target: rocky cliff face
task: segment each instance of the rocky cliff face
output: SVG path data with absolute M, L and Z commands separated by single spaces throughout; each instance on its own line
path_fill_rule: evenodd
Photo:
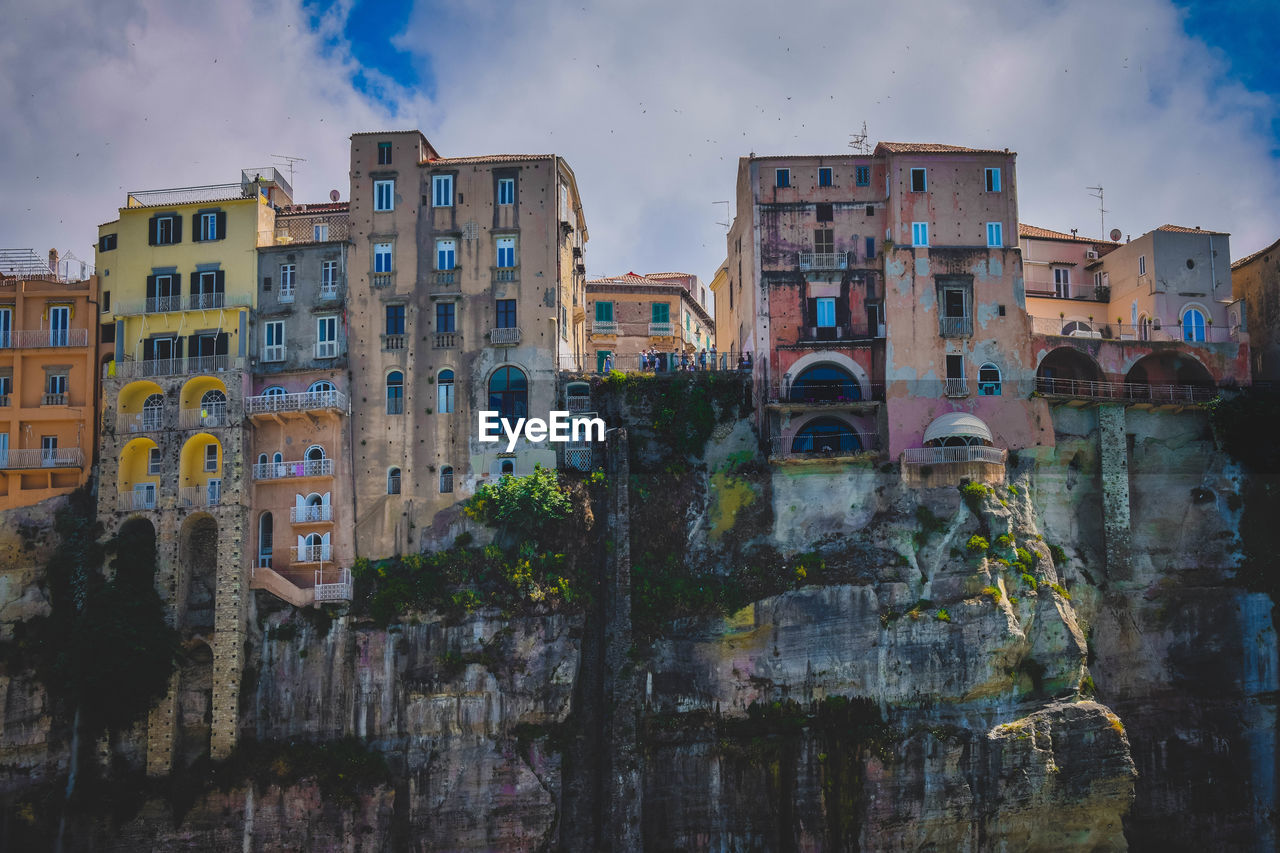
M 957 488 L 907 489 L 898 471 L 859 460 L 778 466 L 760 463 L 746 422 L 723 424 L 675 497 L 684 542 L 667 543 L 704 568 L 730 574 L 760 553 L 776 555 L 775 576 L 791 580 L 726 616 L 685 616 L 665 623 L 655 639 L 637 634 L 620 678 L 635 685 L 639 761 L 638 846 L 658 850 L 954 849 L 958 850 L 1265 849 L 1274 848 L 1276 647 L 1271 599 L 1233 585 L 1242 472 L 1216 450 L 1202 414 L 1128 411 L 1131 560 L 1108 564 L 1096 410 L 1056 408 L 1057 447 L 1013 461 L 1005 486 L 964 497 Z M 453 624 L 428 614 L 387 631 L 349 616 L 310 620 L 263 597 L 252 629 L 242 701 L 242 738 L 303 743 L 355 736 L 386 757 L 386 777 L 349 800 L 326 795 L 313 781 L 237 783 L 199 793 L 176 823 L 171 799 L 150 795 L 134 815 L 90 815 L 71 827 L 68 846 L 86 849 L 343 849 L 595 850 L 610 847 L 605 726 L 613 696 L 603 691 L 607 629 L 599 614 L 513 617 L 482 611 Z M 66 772 L 66 742 L 28 673 L 5 675 L 3 753 L 8 839 L 24 824 L 42 831 L 40 808 L 26 793 Z M 652 510 L 644 473 L 629 479 L 632 518 Z M 138 761 L 138 732 L 100 750 Z M 7 603 L 30 599 L 31 577 L 9 582 Z M 631 539 L 636 560 L 648 543 Z

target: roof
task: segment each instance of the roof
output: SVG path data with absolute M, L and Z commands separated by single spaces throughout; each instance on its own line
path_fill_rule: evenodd
M 930 441 L 939 440 L 954 436 L 972 436 L 980 438 L 988 442 L 992 442 L 992 436 L 990 430 L 981 419 L 967 412 L 952 412 L 943 415 L 934 420 L 927 428 L 924 435 L 924 442 L 926 446 Z
M 324 202 L 326 203 L 296 204 L 282 206 L 277 209 L 277 215 L 294 215 L 345 212 L 349 212 L 349 202 Z
M 923 143 L 881 142 L 876 147 L 877 151 L 882 148 L 891 153 L 972 153 L 995 154 L 1015 154 L 1008 149 L 979 149 L 936 143 Z
M 1277 239 L 1275 242 L 1255 252 L 1236 261 L 1231 264 L 1231 269 L 1236 269 L 1245 265 L 1251 262 L 1263 254 L 1270 252 L 1280 247 L 1280 239 Z
M 1224 232 L 1207 230 L 1196 227 L 1192 228 L 1168 224 L 1165 224 L 1154 230 L 1159 231 L 1177 233 L 1203 234 L 1229 236 L 1229 232 Z
M 391 134 L 416 133 L 422 135 L 421 131 L 417 129 L 402 129 L 400 130 L 369 131 L 357 132 L 353 132 L 350 136 L 384 135 Z
M 713 322 L 713 318 L 699 302 L 694 298 L 683 284 L 664 277 L 681 276 L 687 275 L 680 273 L 661 273 L 647 276 L 629 272 L 623 275 L 586 280 L 586 287 L 604 293 L 614 288 L 619 292 L 642 293 L 665 292 L 669 294 L 679 294 L 705 322 Z
M 1034 239 L 1044 239 L 1096 244 L 1111 244 L 1111 241 L 1088 237 L 1084 237 L 1068 233 L 1059 232 L 1019 222 L 1018 229 L 1019 236 Z
M 491 155 L 484 155 L 444 158 L 430 158 L 424 161 L 423 164 L 438 165 L 463 165 L 475 163 L 504 162 L 521 162 L 556 158 L 555 154 L 493 154 Z

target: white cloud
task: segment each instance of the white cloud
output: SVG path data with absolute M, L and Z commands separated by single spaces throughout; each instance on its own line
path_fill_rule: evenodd
M 1229 230 L 1237 257 L 1280 235 L 1280 214 L 1270 202 L 1280 189 L 1268 128 L 1277 103 L 1228 81 L 1221 57 L 1185 35 L 1177 10 L 1162 0 L 1121 4 L 1041 2 L 851 4 L 847 2 L 598 2 L 558 0 L 512 4 L 492 0 L 420 5 L 397 44 L 434 68 L 436 98 L 392 89 L 394 109 L 360 96 L 349 82 L 358 66 L 345 49 L 328 50 L 292 1 L 229 0 L 216 4 L 103 3 L 86 9 L 56 2 L 5 13 L 22 37 L 0 44 L 0 108 L 15 121 L 6 126 L 0 245 L 88 249 L 97 223 L 113 218 L 128 189 L 234 180 L 241 166 L 264 164 L 277 152 L 307 157 L 296 181 L 301 200 L 322 200 L 332 186 L 345 190 L 348 134 L 356 130 L 417 126 L 446 155 L 519 151 L 560 153 L 578 175 L 592 239 L 587 258 L 590 274 L 682 268 L 709 277 L 724 254 L 721 199 L 733 199 L 737 157 L 749 153 L 839 153 L 864 119 L 874 139 L 938 141 L 1019 151 L 1018 188 L 1023 220 L 1050 227 L 1098 231 L 1097 205 L 1084 188 L 1101 182 L 1107 191 L 1108 224 L 1135 235 L 1167 221 Z M 349 5 L 341 4 L 326 21 L 327 35 L 337 31 Z

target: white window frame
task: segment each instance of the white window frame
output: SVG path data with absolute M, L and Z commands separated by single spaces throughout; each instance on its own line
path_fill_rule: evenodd
M 316 359 L 334 358 L 338 357 L 338 315 L 329 314 L 316 317 L 316 334 L 315 355 Z
M 205 473 L 215 473 L 218 469 L 218 445 L 214 443 L 210 443 L 205 445 L 203 469 Z M 210 451 L 213 451 L 211 458 Z
M 1146 263 L 1145 254 L 1138 256 L 1138 275 L 1141 276 L 1146 274 Z
M 218 214 L 215 212 L 200 214 L 199 231 L 199 241 L 212 241 L 220 239 L 217 226 Z
M 515 178 L 499 178 L 498 183 L 498 204 L 501 206 L 513 205 L 515 196 Z
M 912 167 L 909 171 L 909 177 L 908 188 L 909 192 L 918 193 L 923 193 L 928 192 L 927 167 Z M 921 181 L 922 187 L 918 190 L 915 189 L 915 176 L 917 172 L 921 174 Z
M 374 180 L 374 204 L 373 208 L 375 212 L 388 212 L 394 210 L 394 179 Z
M 912 232 L 912 247 L 929 247 L 929 236 L 928 232 L 929 226 L 928 222 L 913 221 L 911 224 Z
M 1003 227 L 1002 222 L 986 222 L 987 242 L 987 248 L 1003 248 Z
M 338 285 L 338 262 L 335 260 L 321 261 L 321 273 L 320 286 L 322 294 L 336 292 Z
M 156 224 L 156 245 L 172 245 L 176 244 L 175 236 L 177 216 L 170 214 L 157 217 Z M 163 235 L 162 223 L 168 222 L 168 239 L 162 239 Z
M 147 467 L 149 476 L 157 476 L 162 474 L 163 468 L 161 451 L 159 447 L 152 447 L 148 449 L 148 456 Z
M 436 269 L 440 271 L 450 271 L 456 268 L 457 248 L 457 243 L 456 239 L 450 238 L 442 238 L 436 240 Z M 442 252 L 446 250 L 446 246 L 452 262 L 447 268 L 442 265 Z
M 327 222 L 313 223 L 313 240 L 316 242 L 324 242 L 328 241 L 329 224 Z
M 278 299 L 281 301 L 292 301 L 294 293 L 296 276 L 296 264 L 290 263 L 280 265 Z
M 504 269 L 516 268 L 516 238 L 513 236 L 500 236 L 496 238 L 496 267 Z M 504 250 L 509 253 L 508 263 L 504 263 Z
M 374 272 L 378 274 L 394 272 L 393 250 L 392 242 L 378 242 L 373 244 L 374 268 Z
M 986 192 L 998 193 L 1002 191 L 1001 186 L 1001 168 L 990 167 L 985 169 L 985 182 Z
M 279 362 L 285 360 L 285 322 L 281 320 L 264 321 L 263 330 L 263 350 L 262 361 L 267 362 Z
M 454 207 L 454 187 L 453 182 L 454 176 L 450 174 L 432 176 L 432 206 L 438 208 Z

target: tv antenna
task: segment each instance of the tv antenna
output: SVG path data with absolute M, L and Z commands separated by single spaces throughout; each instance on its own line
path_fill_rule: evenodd
M 1091 191 L 1089 194 L 1099 200 L 1100 228 L 1099 234 L 1105 234 L 1105 214 L 1110 211 L 1104 209 L 1104 192 L 1103 187 L 1100 185 L 1085 188 Z
M 723 226 L 727 233 L 730 229 L 729 214 L 729 206 L 730 202 L 726 200 L 722 201 L 711 202 L 718 205 L 721 204 L 725 205 L 725 221 L 716 220 L 716 224 Z
M 861 154 L 867 154 L 871 153 L 868 138 L 868 131 L 865 119 L 862 123 L 861 133 L 850 134 L 849 147 Z
M 306 162 L 306 158 L 296 156 L 288 155 L 271 154 L 272 157 L 281 160 L 286 161 L 286 168 L 288 169 L 290 186 L 293 186 L 295 163 L 302 162 Z

